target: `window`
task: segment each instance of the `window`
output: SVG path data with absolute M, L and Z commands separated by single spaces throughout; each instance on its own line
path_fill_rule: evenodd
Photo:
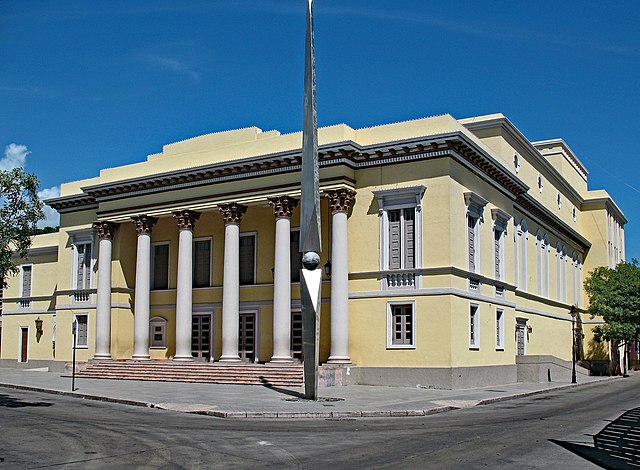
M 389 229 L 389 269 L 413 269 L 415 265 L 415 208 L 407 208 L 388 211 Z
M 469 342 L 470 348 L 478 349 L 480 345 L 479 328 L 479 306 L 471 304 L 470 308 L 469 335 Z
M 75 245 L 75 251 L 76 255 L 75 262 L 75 289 L 80 290 L 91 289 L 91 270 L 92 248 L 92 243 L 79 243 Z
M 480 271 L 480 223 L 483 218 L 483 211 L 487 201 L 476 194 L 468 191 L 464 196 L 467 209 L 466 217 L 467 221 L 467 247 L 468 269 L 470 272 L 475 273 Z
M 152 284 L 151 289 L 156 290 L 164 290 L 168 289 L 169 283 L 169 250 L 170 246 L 168 242 L 164 242 L 162 243 L 157 243 L 152 245 L 152 251 L 153 255 L 152 264 Z
M 504 241 L 507 228 L 507 225 L 510 215 L 500 209 L 495 208 L 491 210 L 494 223 L 494 275 L 496 280 L 504 280 Z
M 20 308 L 28 308 L 31 306 L 31 302 L 30 298 L 32 295 L 32 265 L 22 265 L 20 273 L 21 274 L 20 295 L 21 298 L 20 303 Z
M 521 290 L 526 291 L 527 289 L 527 248 L 528 230 L 526 222 L 523 218 L 516 229 L 515 245 L 516 259 L 516 273 L 515 277 L 517 285 Z
M 421 216 L 422 196 L 426 188 L 422 186 L 373 191 L 378 202 L 380 221 L 380 269 L 384 271 L 393 270 L 414 269 L 421 266 L 421 234 L 422 220 Z M 392 275 L 392 279 L 386 279 L 386 287 L 394 285 L 396 280 Z M 410 283 L 412 287 L 416 287 L 414 279 Z
M 393 349 L 410 348 L 415 348 L 415 327 L 414 302 L 389 302 L 387 306 L 387 348 Z
M 76 314 L 75 319 L 77 323 L 76 338 L 76 347 L 84 348 L 88 347 L 88 318 L 87 314 Z
M 240 285 L 251 285 L 255 284 L 255 254 L 256 236 L 252 234 L 250 235 L 240 235 L 239 246 L 240 251 L 239 256 L 239 281 Z
M 496 309 L 496 350 L 504 350 L 504 311 L 500 309 Z
M 166 347 L 166 320 L 161 317 L 153 317 L 150 321 L 150 348 L 162 348 Z
M 291 282 L 300 282 L 300 270 L 302 267 L 302 255 L 300 252 L 300 229 L 292 229 L 290 233 L 290 260 Z
M 195 239 L 193 246 L 193 288 L 211 287 L 211 239 Z

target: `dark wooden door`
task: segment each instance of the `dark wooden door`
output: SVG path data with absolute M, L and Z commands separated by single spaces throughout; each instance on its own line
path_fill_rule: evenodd
M 211 358 L 211 315 L 194 315 L 192 318 L 192 355 L 196 360 L 207 361 Z
M 28 328 L 21 328 L 21 362 L 27 362 L 28 358 Z
M 255 313 L 241 313 L 239 320 L 239 355 L 242 360 L 248 362 L 253 362 L 255 359 Z

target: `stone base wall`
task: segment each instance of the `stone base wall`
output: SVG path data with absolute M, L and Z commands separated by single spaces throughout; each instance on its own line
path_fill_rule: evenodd
M 560 380 L 564 381 L 571 380 L 572 372 L 572 362 L 560 359 L 554 356 L 546 355 L 527 355 L 516 357 L 516 361 L 518 374 L 518 382 L 532 383 L 547 382 L 550 377 L 551 382 Z M 589 376 L 589 370 L 576 364 L 576 376 Z

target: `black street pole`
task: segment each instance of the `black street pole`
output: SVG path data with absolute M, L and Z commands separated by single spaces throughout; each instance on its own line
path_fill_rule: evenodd
M 571 384 L 577 384 L 576 373 L 576 336 L 575 323 L 577 311 L 575 306 L 571 306 L 572 328 L 572 379 Z
M 72 370 L 72 392 L 76 390 L 75 387 L 75 380 L 76 360 L 76 333 L 74 330 L 73 339 L 74 343 L 73 345 L 73 349 Z

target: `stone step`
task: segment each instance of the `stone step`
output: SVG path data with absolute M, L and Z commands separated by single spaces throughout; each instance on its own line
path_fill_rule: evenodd
M 301 364 L 281 365 L 246 364 L 197 363 L 193 362 L 183 363 L 175 363 L 163 361 L 90 361 L 85 369 L 77 372 L 75 376 L 83 378 L 95 378 L 125 380 L 187 382 L 259 385 L 277 385 L 298 386 L 303 384 L 303 368 Z

